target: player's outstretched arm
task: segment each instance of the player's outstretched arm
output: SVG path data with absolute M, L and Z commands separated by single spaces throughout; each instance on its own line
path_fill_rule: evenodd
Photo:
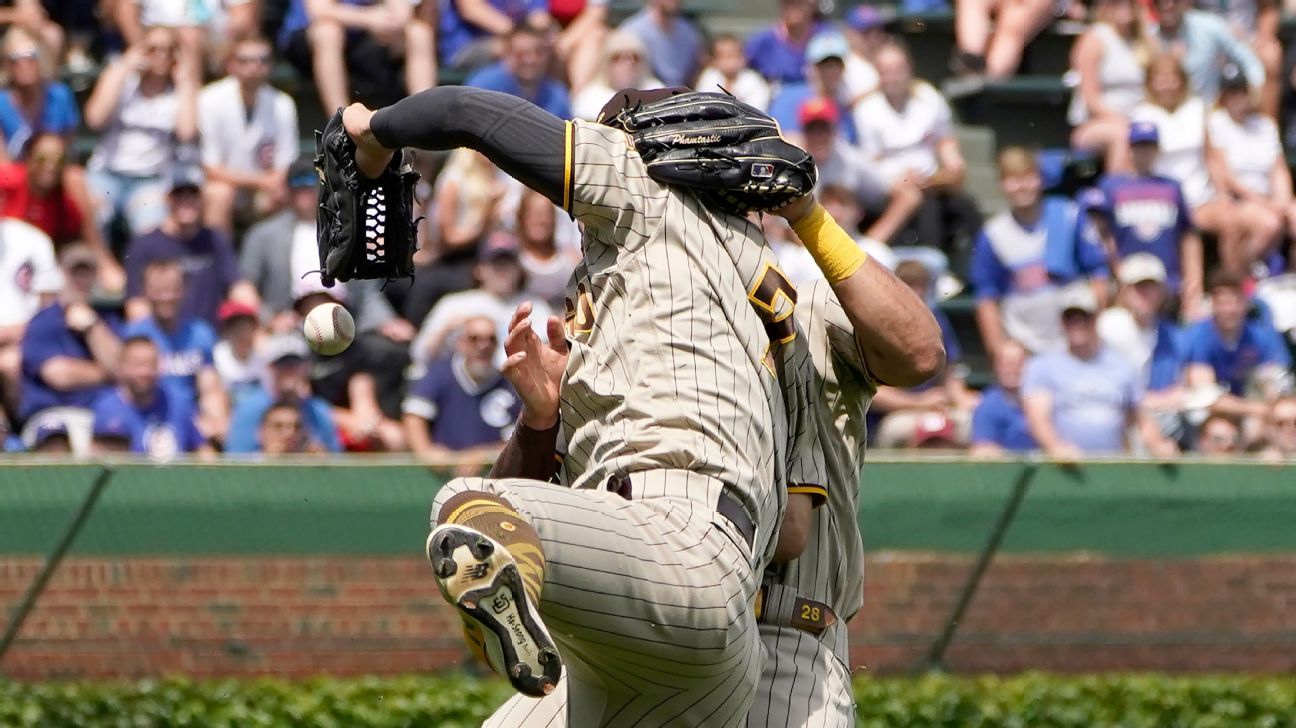
M 869 258 L 819 203 L 807 196 L 780 211 L 823 272 L 853 325 L 856 339 L 870 373 L 879 382 L 898 387 L 912 387 L 927 381 L 942 371 L 945 364 L 945 353 L 938 325 L 924 302 L 885 268 Z
M 344 111 L 343 120 L 346 130 L 357 143 L 357 163 L 362 173 L 373 178 L 379 175 L 395 150 L 406 147 L 428 150 L 448 150 L 464 146 L 481 152 L 504 171 L 557 204 L 562 205 L 567 158 L 566 122 L 523 99 L 507 94 L 475 88 L 446 86 L 429 89 L 374 112 L 359 104 L 353 104 Z

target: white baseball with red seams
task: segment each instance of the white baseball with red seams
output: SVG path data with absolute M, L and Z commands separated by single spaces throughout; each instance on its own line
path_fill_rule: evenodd
M 336 355 L 346 350 L 355 338 L 355 322 L 350 313 L 338 303 L 330 302 L 316 306 L 306 315 L 303 327 L 304 337 L 312 350 L 323 355 Z

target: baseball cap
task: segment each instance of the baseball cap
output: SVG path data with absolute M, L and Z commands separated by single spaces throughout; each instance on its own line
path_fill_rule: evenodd
M 804 128 L 814 122 L 829 123 L 835 125 L 839 123 L 840 117 L 836 107 L 830 100 L 820 97 L 807 99 L 801 106 L 798 113 L 799 124 Z
M 807 47 L 806 54 L 807 60 L 814 64 L 833 58 L 844 59 L 849 55 L 849 47 L 844 37 L 838 33 L 830 31 L 818 34 L 811 39 Z
M 873 5 L 861 4 L 850 11 L 846 17 L 846 23 L 852 29 L 863 32 L 884 26 L 886 21 L 882 13 Z
M 187 190 L 200 191 L 205 181 L 205 178 L 200 168 L 193 165 L 180 165 L 173 168 L 167 178 L 167 187 L 170 193 Z
M 1220 91 L 1244 91 L 1249 90 L 1250 86 L 1248 79 L 1242 69 L 1236 63 L 1227 63 L 1222 67 L 1219 82 Z
M 952 445 L 955 441 L 955 426 L 953 421 L 943 413 L 933 412 L 921 415 L 918 419 L 911 443 L 911 447 L 920 447 L 934 441 L 947 442 Z
M 1135 253 L 1125 258 L 1118 266 L 1117 277 L 1120 284 L 1125 285 L 1131 285 L 1145 281 L 1154 281 L 1163 284 L 1167 279 L 1167 272 L 1163 262 L 1157 257 L 1150 253 Z
M 489 235 L 479 246 L 477 259 L 481 262 L 488 262 L 503 258 L 517 259 L 519 255 L 519 245 L 517 237 L 513 233 L 503 230 L 497 230 Z
M 1149 143 L 1154 144 L 1159 143 L 1159 134 L 1158 129 L 1155 123 L 1148 121 L 1135 121 L 1130 123 L 1128 143 L 1132 144 Z
M 287 182 L 290 189 L 298 189 L 310 187 L 315 187 L 318 183 L 318 177 L 310 158 L 299 158 L 289 167 Z
M 217 316 L 219 324 L 223 326 L 229 323 L 233 319 L 241 317 L 257 320 L 259 317 L 256 307 L 241 301 L 227 300 L 219 307 Z
M 1097 314 L 1100 308 L 1097 298 L 1090 284 L 1086 281 L 1078 281 L 1063 288 L 1059 300 L 1060 305 L 1059 309 L 1062 314 L 1075 310 L 1081 311 L 1093 315 Z
M 303 338 L 295 333 L 286 333 L 271 337 L 266 343 L 263 350 L 264 361 L 272 365 L 288 362 L 292 360 L 305 361 L 309 355 L 309 350 Z

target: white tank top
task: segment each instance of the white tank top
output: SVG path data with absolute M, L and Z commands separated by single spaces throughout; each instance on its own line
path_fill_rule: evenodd
M 1215 191 L 1209 177 L 1205 155 L 1206 108 L 1202 98 L 1191 96 L 1172 112 L 1146 102 L 1138 104 L 1132 115 L 1132 120 L 1152 122 L 1158 127 L 1160 154 L 1153 171 L 1179 182 L 1188 205 L 1194 209 L 1214 197 Z
M 1108 24 L 1100 23 L 1093 26 L 1093 30 L 1102 43 L 1103 50 L 1098 69 L 1102 100 L 1106 105 L 1127 116 L 1144 98 L 1144 70 L 1138 59 L 1134 44 L 1124 38 Z M 1088 121 L 1090 114 L 1078 88 L 1074 91 L 1068 114 L 1068 120 L 1073 126 Z

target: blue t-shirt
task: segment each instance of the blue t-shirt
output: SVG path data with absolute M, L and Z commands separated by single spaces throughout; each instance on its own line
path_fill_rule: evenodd
M 1247 318 L 1237 341 L 1231 345 L 1224 341 L 1213 320 L 1209 319 L 1200 322 L 1189 329 L 1186 334 L 1187 361 L 1191 364 L 1209 364 L 1213 370 L 1218 384 L 1227 387 L 1232 394 L 1240 396 L 1244 395 L 1249 377 L 1256 368 L 1265 364 L 1274 364 L 1285 368 L 1291 366 L 1290 354 L 1281 337 L 1271 324 L 1258 315 L 1252 315 Z
M 1192 230 L 1191 215 L 1179 185 L 1176 181 L 1160 176 L 1108 175 L 1098 185 L 1104 193 L 1111 209 L 1111 227 L 1119 259 L 1137 253 L 1151 253 L 1164 263 L 1168 275 L 1167 283 L 1173 291 L 1178 291 L 1181 279 L 1180 249 L 1183 236 Z
M 274 402 L 270 392 L 262 388 L 241 398 L 231 414 L 231 424 L 225 445 L 226 453 L 260 453 L 259 435 L 262 418 Z M 342 452 L 342 447 L 329 403 L 313 395 L 302 402 L 300 408 L 304 428 L 310 438 L 318 442 L 330 452 Z
M 1046 228 L 1046 214 L 1029 226 L 1008 214 L 992 217 L 976 235 L 971 258 L 969 276 L 979 300 L 999 299 L 1011 294 L 1031 294 L 1051 285 L 1066 285 L 1081 276 L 1105 277 L 1107 273 L 1107 260 L 1089 225 L 1076 214 L 1074 203 L 1046 198 L 1046 205 L 1062 205 L 1060 217 L 1066 220 L 1065 228 L 1055 233 L 1062 239 L 1058 243 L 1069 248 L 1069 255 L 1073 256 L 1078 276 L 1062 277 L 1050 273 L 1048 262 L 1048 232 Z
M 159 351 L 160 382 L 177 396 L 188 401 L 195 401 L 197 396 L 196 378 L 199 371 L 213 364 L 212 350 L 218 340 L 215 331 L 206 322 L 192 318 L 183 319 L 174 331 L 167 331 L 151 317 L 128 324 L 123 333 L 123 338 L 143 336 L 153 340 Z
M 481 28 L 470 23 L 461 16 L 454 0 L 440 2 L 439 32 L 437 38 L 437 50 L 442 64 L 451 65 L 456 56 L 462 49 L 478 39 L 489 37 L 490 33 Z M 547 0 L 487 0 L 491 7 L 507 16 L 515 24 L 519 24 L 534 12 L 547 12 L 548 8 Z
M 459 450 L 506 440 L 520 411 L 521 404 L 512 387 L 502 376 L 497 375 L 481 385 L 475 385 L 464 371 L 460 357 L 455 356 L 432 364 L 423 378 L 412 386 L 402 406 L 404 413 L 418 416 L 430 422 L 430 436 L 432 441 L 450 449 Z
M 1024 412 L 1019 401 L 997 385 L 987 389 L 972 415 L 971 430 L 971 444 L 993 443 L 1008 451 L 1021 452 L 1037 449 L 1037 444 L 1029 429 Z
M 1133 365 L 1109 348 L 1103 347 L 1093 359 L 1082 360 L 1065 351 L 1038 355 L 1027 362 L 1023 378 L 1022 393 L 1024 398 L 1040 392 L 1050 393 L 1052 402 L 1052 422 L 1059 436 L 1086 453 L 1115 453 L 1125 451 L 1124 436 L 1129 414 L 1142 399 L 1142 388 Z
M 1169 320 L 1162 318 L 1157 322 L 1157 336 L 1148 366 L 1148 379 L 1146 387 L 1147 391 L 1159 391 L 1167 389 L 1180 383 L 1186 361 L 1186 354 L 1182 331 Z
M 569 94 L 565 86 L 556 80 L 546 77 L 540 81 L 534 98 L 525 96 L 515 77 L 500 63 L 494 63 L 475 72 L 465 81 L 464 85 L 505 93 L 523 98 L 560 118 L 566 119 L 571 117 Z
M 131 452 L 161 459 L 180 453 L 194 452 L 204 441 L 194 422 L 195 412 L 193 403 L 177 397 L 165 387 L 158 386 L 151 404 L 142 408 L 125 400 L 119 388 L 110 390 L 99 396 L 93 407 L 96 431 L 102 428 L 117 431 L 123 430 L 129 434 Z
M 702 34 L 693 24 L 683 17 L 675 17 L 669 30 L 664 30 L 655 20 L 650 10 L 645 8 L 624 21 L 618 30 L 629 32 L 641 40 L 646 49 L 653 74 L 667 86 L 688 86 L 693 82 L 698 70 L 698 62 L 704 50 L 704 42 Z
M 770 102 L 769 115 L 775 119 L 784 133 L 798 133 L 802 131 L 799 116 L 800 107 L 815 94 L 808 83 L 788 83 L 783 86 Z M 838 129 L 839 135 L 852 145 L 858 143 L 858 136 L 851 110 L 838 100 L 833 100 L 839 116 Z
M 40 373 L 41 367 L 53 358 L 62 356 L 88 361 L 94 361 L 83 335 L 71 331 L 65 323 L 65 307 L 60 303 L 55 303 L 38 312 L 27 324 L 21 344 L 21 417 L 25 420 L 38 411 L 57 406 L 90 408 L 108 385 L 99 385 L 65 391 L 55 390 L 44 383 Z
M 749 67 L 757 72 L 771 82 L 786 83 L 805 82 L 806 58 L 806 44 L 795 43 L 788 38 L 780 24 L 775 24 L 757 32 L 749 37 L 745 45 L 745 53 Z M 827 28 L 826 24 L 819 22 L 808 37 L 812 37 Z
M 11 158 L 21 158 L 23 149 L 30 140 L 39 133 L 45 132 L 63 135 L 76 130 L 80 122 L 79 111 L 71 89 L 65 84 L 57 81 L 51 81 L 45 85 L 45 100 L 41 116 L 34 127 L 19 110 L 9 89 L 0 90 L 0 131 L 4 136 L 5 149 Z
M 185 291 L 181 316 L 199 318 L 213 325 L 217 324 L 217 313 L 231 286 L 242 278 L 237 256 L 228 238 L 210 228 L 202 228 L 194 238 L 188 241 L 176 240 L 159 229 L 134 238 L 130 243 L 123 261 L 126 269 L 128 298 L 141 296 L 143 272 L 149 263 L 161 260 L 179 260 L 184 270 L 185 278 Z

